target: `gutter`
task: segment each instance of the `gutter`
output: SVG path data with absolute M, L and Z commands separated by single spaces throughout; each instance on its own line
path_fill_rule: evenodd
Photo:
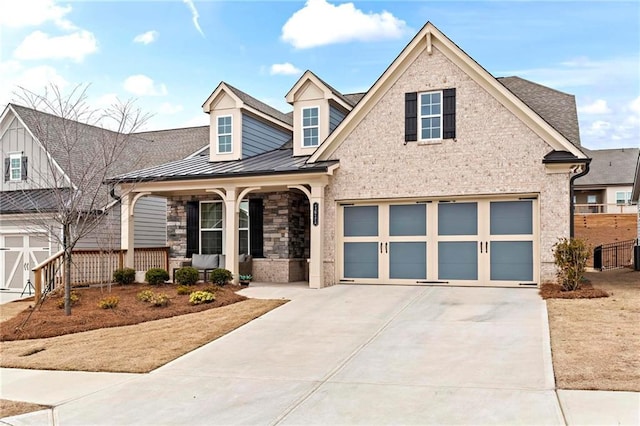
M 121 197 L 116 195 L 115 192 L 115 185 L 112 185 L 109 193 L 111 197 L 115 200 L 117 201 L 115 202 L 119 202 L 121 201 Z
M 589 173 L 590 169 L 590 165 L 591 159 L 586 159 L 584 162 L 585 167 L 583 171 L 575 175 L 570 178 L 570 239 L 574 238 L 575 218 L 574 214 L 575 210 L 574 199 L 574 181 L 579 178 Z

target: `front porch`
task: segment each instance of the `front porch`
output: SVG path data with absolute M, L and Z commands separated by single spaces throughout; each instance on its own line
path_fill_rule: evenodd
M 282 176 L 190 180 L 186 181 L 143 182 L 132 185 L 122 185 L 122 248 L 126 249 L 133 241 L 134 226 L 133 213 L 136 202 L 142 197 L 150 195 L 166 197 L 167 201 L 167 241 L 169 248 L 169 271 L 182 266 L 194 254 L 224 254 L 225 267 L 233 274 L 235 284 L 239 277 L 239 258 L 241 254 L 251 255 L 253 263 L 252 272 L 254 282 L 277 283 L 299 282 L 304 281 L 312 288 L 320 288 L 326 285 L 323 269 L 324 189 L 328 182 L 327 174 L 308 173 Z M 125 255 L 124 263 L 128 266 L 134 260 Z

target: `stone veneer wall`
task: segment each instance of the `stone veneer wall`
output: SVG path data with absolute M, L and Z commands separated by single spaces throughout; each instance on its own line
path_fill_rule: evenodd
M 336 248 L 339 234 L 335 228 L 338 201 L 345 200 L 387 199 L 409 197 L 450 197 L 481 194 L 486 196 L 525 193 L 539 193 L 540 215 L 540 282 L 555 279 L 552 247 L 559 237 L 569 237 L 569 173 L 549 174 L 542 162 L 543 157 L 553 149 L 435 47 L 431 56 L 424 50 L 374 106 L 371 111 L 347 137 L 332 155 L 332 159 L 339 159 L 340 164 L 325 191 L 324 285 L 332 285 L 337 281 Z M 456 87 L 456 138 L 429 144 L 404 141 L 404 113 L 405 93 L 438 90 Z
M 265 259 L 254 259 L 254 281 L 273 282 L 286 282 L 306 280 L 306 260 L 309 256 L 309 202 L 304 194 L 293 191 L 279 191 L 281 192 L 249 194 L 249 198 L 262 198 L 264 207 L 263 218 L 263 247 Z M 221 200 L 215 195 L 209 194 L 201 195 L 175 196 L 167 199 L 167 240 L 170 248 L 171 268 L 179 267 L 181 262 L 186 260 L 186 214 L 185 207 L 187 202 L 194 201 Z

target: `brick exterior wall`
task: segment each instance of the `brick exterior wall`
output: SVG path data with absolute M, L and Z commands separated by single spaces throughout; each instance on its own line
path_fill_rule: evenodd
M 332 285 L 336 280 L 336 203 L 341 200 L 389 199 L 407 197 L 452 197 L 466 195 L 498 195 L 524 193 L 539 193 L 540 231 L 541 281 L 553 280 L 555 273 L 553 262 L 552 247 L 559 237 L 567 237 L 569 233 L 569 174 L 548 174 L 542 162 L 543 157 L 553 149 L 434 47 L 432 56 L 423 51 L 332 155 L 341 162 L 326 191 L 324 255 L 325 285 Z M 444 89 L 456 87 L 456 139 L 428 145 L 414 142 L 404 143 L 404 93 Z

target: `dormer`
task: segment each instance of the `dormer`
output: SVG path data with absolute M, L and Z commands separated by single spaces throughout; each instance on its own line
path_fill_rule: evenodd
M 222 81 L 203 105 L 203 110 L 210 115 L 210 161 L 214 162 L 231 161 L 239 160 L 278 148 L 287 142 L 291 140 L 293 128 L 290 116 L 279 111 Z
M 286 95 L 286 101 L 293 106 L 293 156 L 299 156 L 312 155 L 315 151 L 344 118 L 352 108 L 351 103 L 341 94 L 311 72 L 307 70 Z

